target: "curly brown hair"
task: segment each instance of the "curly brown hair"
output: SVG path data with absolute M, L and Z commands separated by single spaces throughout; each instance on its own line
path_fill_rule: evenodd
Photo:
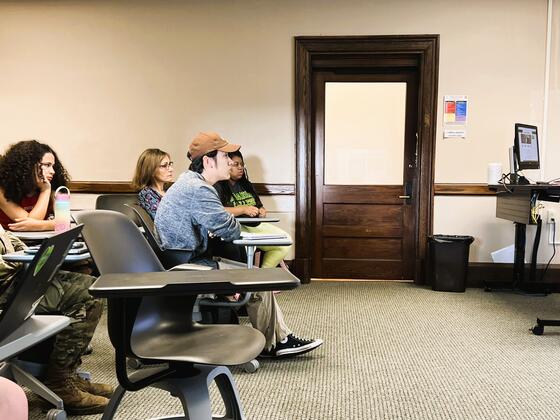
M 51 147 L 36 140 L 27 140 L 10 145 L 2 157 L 0 155 L 0 187 L 3 191 L 5 198 L 10 201 L 16 203 L 20 203 L 23 198 L 28 195 L 33 194 L 39 191 L 36 179 L 37 169 L 45 153 L 51 153 L 55 158 L 55 162 L 54 167 L 55 173 L 51 182 L 51 187 L 53 191 L 57 188 L 62 185 L 66 186 L 70 179 L 68 174 L 57 155 Z

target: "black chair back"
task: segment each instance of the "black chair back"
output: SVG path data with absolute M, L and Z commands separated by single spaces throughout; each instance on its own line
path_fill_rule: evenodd
M 119 212 L 127 216 L 138 226 L 140 226 L 140 223 L 136 215 L 130 208 L 125 206 L 127 204 L 135 204 L 137 201 L 137 194 L 102 194 L 97 197 L 96 201 L 95 208 L 99 210 L 110 210 Z
M 136 225 L 125 215 L 116 211 L 104 210 L 80 211 L 75 217 L 78 222 L 84 224 L 83 236 L 95 263 L 101 275 L 113 273 L 153 272 L 165 271 L 157 257 Z M 117 352 L 116 358 L 119 372 L 126 371 L 125 357 L 135 357 L 130 346 L 130 335 L 138 309 L 142 299 L 108 299 L 108 330 L 110 339 Z
M 127 216 L 119 212 L 106 210 L 80 211 L 76 216 L 77 221 L 84 224 L 83 235 L 93 259 L 101 274 L 117 273 L 150 272 L 164 271 L 164 268 L 138 228 Z
M 125 206 L 131 209 L 135 214 L 140 222 L 140 224 L 144 229 L 146 239 L 161 262 L 165 269 L 170 269 L 176 266 L 184 263 L 188 263 L 192 255 L 192 251 L 184 249 L 163 249 L 159 243 L 155 236 L 155 228 L 154 223 L 150 215 L 139 204 L 126 204 Z

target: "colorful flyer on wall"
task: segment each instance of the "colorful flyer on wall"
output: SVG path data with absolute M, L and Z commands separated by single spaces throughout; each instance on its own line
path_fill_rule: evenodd
M 467 111 L 468 105 L 468 99 L 466 95 L 444 95 L 444 116 L 443 120 L 444 124 L 444 138 L 466 138 Z

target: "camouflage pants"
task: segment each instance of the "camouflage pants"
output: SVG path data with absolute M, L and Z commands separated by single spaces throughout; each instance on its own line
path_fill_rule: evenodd
M 70 325 L 57 334 L 49 362 L 50 366 L 56 368 L 75 368 L 92 338 L 102 312 L 102 304 L 100 300 L 94 298 L 89 294 L 88 289 L 95 280 L 92 276 L 73 272 L 59 271 L 55 276 L 36 310 L 36 314 L 61 314 L 71 318 Z

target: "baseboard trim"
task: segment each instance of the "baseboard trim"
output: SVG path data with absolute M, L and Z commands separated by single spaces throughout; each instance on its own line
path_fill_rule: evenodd
M 495 288 L 499 288 L 511 286 L 512 280 L 513 264 L 474 262 L 469 264 L 466 285 L 467 287 L 480 288 L 490 287 Z M 556 291 L 560 291 L 560 264 L 551 264 L 548 269 L 545 277 L 541 280 L 546 264 L 538 264 L 536 272 L 536 281 L 532 283 L 529 282 L 529 264 L 525 268 L 525 288 L 529 290 Z

